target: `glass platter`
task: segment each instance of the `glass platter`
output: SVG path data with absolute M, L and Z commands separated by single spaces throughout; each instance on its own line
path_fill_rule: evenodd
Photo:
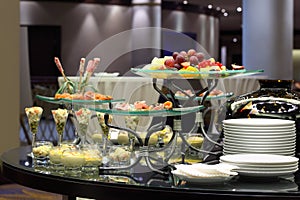
M 219 78 L 223 78 L 237 76 L 250 75 L 260 73 L 265 71 L 263 70 L 244 70 L 246 69 L 240 70 L 236 70 L 216 71 L 195 72 L 185 71 L 163 70 L 154 70 L 138 68 L 131 68 L 131 71 L 136 74 L 141 76 L 148 77 L 163 79 L 174 79 L 178 78 L 193 79 L 198 79 Z
M 207 96 L 205 100 L 210 100 L 219 99 L 232 97 L 234 95 L 231 91 L 230 93 L 226 93 L 221 95 L 213 96 Z M 175 95 L 175 98 L 179 100 L 188 100 L 189 98 L 185 96 L 181 96 Z M 198 96 L 193 99 L 197 101 L 199 100 L 201 101 L 203 97 Z M 169 93 L 167 96 L 170 97 Z
M 53 97 L 49 97 L 40 95 L 36 95 L 36 98 L 43 101 L 56 104 L 100 104 L 107 103 L 118 102 L 125 101 L 125 99 L 107 100 L 80 100 L 62 99 L 56 99 Z
M 177 116 L 191 113 L 196 112 L 204 108 L 203 104 L 199 106 L 188 107 L 182 108 L 174 108 L 171 110 L 142 110 L 128 111 L 112 109 L 91 108 L 88 108 L 95 111 L 109 114 L 120 115 L 127 115 L 146 116 Z

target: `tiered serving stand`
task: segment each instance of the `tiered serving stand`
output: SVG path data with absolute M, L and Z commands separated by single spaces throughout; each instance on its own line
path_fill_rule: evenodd
M 202 162 L 214 162 L 221 156 L 222 150 L 213 150 L 215 146 L 222 147 L 222 144 L 215 139 L 210 137 L 207 133 L 207 129 L 204 125 L 204 102 L 208 100 L 221 98 L 224 99 L 232 96 L 232 93 L 226 93 L 217 97 L 209 97 L 209 93 L 216 88 L 219 79 L 240 76 L 246 76 L 263 72 L 263 70 L 232 70 L 220 71 L 198 72 L 185 72 L 169 70 L 152 70 L 133 68 L 130 70 L 139 76 L 148 77 L 152 77 L 153 87 L 165 101 L 171 101 L 174 107 L 170 110 L 128 111 L 124 111 L 115 109 L 114 104 L 120 102 L 125 101 L 124 99 L 108 100 L 103 101 L 83 100 L 53 99 L 55 98 L 37 95 L 38 99 L 48 102 L 63 105 L 70 110 L 71 116 L 74 111 L 74 107 L 85 107 L 93 111 L 105 113 L 104 117 L 105 123 L 108 127 L 129 132 L 130 141 L 129 148 L 134 156 L 132 158 L 130 164 L 118 165 L 119 166 L 101 165 L 99 170 L 119 170 L 130 169 L 139 164 L 157 173 L 167 174 L 173 166 L 171 159 L 176 154 L 180 156 L 179 163 L 185 163 L 185 153 L 187 148 L 204 155 Z M 126 127 L 122 127 L 115 125 L 109 123 L 109 115 L 132 116 L 139 116 L 137 117 L 148 116 L 158 118 L 162 121 L 152 125 L 148 128 L 144 141 L 137 132 Z M 154 146 L 149 144 L 149 139 L 155 132 L 163 130 L 167 125 L 163 122 L 166 117 L 170 118 L 173 123 L 173 130 L 171 138 L 168 143 L 159 143 Z M 186 92 L 175 84 L 178 79 L 196 79 L 201 80 L 205 79 L 208 86 L 201 90 L 197 91 L 191 96 L 185 93 Z M 200 149 L 190 144 L 186 138 L 187 134 L 197 133 L 200 128 L 205 141 Z M 182 115 L 195 114 L 195 121 L 191 123 L 191 129 L 187 132 L 183 131 L 182 126 Z M 109 144 L 109 139 L 103 134 L 103 144 L 101 145 L 103 156 L 107 155 L 113 144 Z M 157 79 L 165 79 L 165 88 L 168 88 L 167 93 L 161 90 L 157 85 Z M 186 97 L 178 97 L 173 93 L 174 89 L 186 94 Z M 76 134 L 76 139 L 74 143 L 81 145 L 82 141 L 80 135 Z M 179 148 L 177 141 L 179 137 L 181 141 Z M 203 98 L 198 95 L 205 92 Z M 207 159 L 212 155 L 214 159 Z M 160 155 L 158 159 L 157 155 Z M 207 143 L 210 145 L 205 145 Z

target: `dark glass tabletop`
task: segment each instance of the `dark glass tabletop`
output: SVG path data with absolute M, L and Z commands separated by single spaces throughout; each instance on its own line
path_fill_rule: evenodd
M 50 192 L 57 193 L 67 196 L 71 199 L 75 197 L 83 197 L 97 199 L 140 199 L 144 198 L 163 199 L 169 198 L 184 199 L 198 199 L 202 197 L 213 199 L 255 199 L 259 198 L 270 199 L 300 199 L 300 192 L 299 187 L 300 181 L 298 172 L 291 175 L 267 179 L 255 177 L 238 176 L 226 182 L 211 183 L 209 182 L 201 182 L 191 183 L 179 180 L 170 173 L 165 175 L 142 169 L 144 167 L 138 165 L 129 170 L 117 171 L 100 171 L 99 174 L 91 176 L 69 177 L 36 171 L 32 166 L 32 159 L 28 154 L 31 149 L 30 145 L 5 151 L 1 156 L 2 166 L 2 175 L 12 181 L 19 184 L 29 187 Z

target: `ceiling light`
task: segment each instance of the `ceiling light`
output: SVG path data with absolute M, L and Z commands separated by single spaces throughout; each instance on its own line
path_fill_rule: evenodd
M 237 7 L 236 10 L 238 12 L 242 12 L 242 8 L 241 7 Z
M 222 9 L 220 7 L 216 7 L 216 10 L 219 11 Z
M 229 13 L 225 12 L 222 14 L 226 17 L 229 15 L 227 14 Z
M 221 9 L 221 12 L 224 13 L 227 11 L 225 9 Z
M 183 3 L 184 4 L 186 4 L 184 5 L 188 4 L 188 1 L 186 0 L 184 0 Z
M 232 40 L 235 44 L 238 40 L 238 39 L 234 37 Z
M 209 9 L 212 9 L 213 7 L 210 3 L 208 6 Z

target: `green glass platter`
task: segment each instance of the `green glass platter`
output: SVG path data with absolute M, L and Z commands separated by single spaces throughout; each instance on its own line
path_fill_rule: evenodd
M 243 76 L 261 73 L 265 71 L 263 70 L 244 70 L 246 69 L 240 70 L 234 70 L 214 71 L 204 71 L 198 72 L 186 71 L 166 70 L 155 70 L 139 68 L 131 68 L 131 71 L 136 74 L 145 77 L 149 77 L 161 79 L 203 79 L 224 78 L 238 76 Z
M 93 108 L 88 108 L 90 109 L 99 112 L 116 115 L 121 115 L 125 116 L 129 115 L 142 116 L 178 116 L 186 114 L 193 113 L 199 111 L 205 107 L 202 105 L 198 105 L 200 106 L 196 106 L 181 108 L 174 108 L 170 110 L 165 110 L 167 109 L 161 110 L 134 110 L 130 111 L 124 110 L 111 109 Z
M 119 99 L 113 100 L 115 99 L 109 100 L 80 100 L 62 99 L 56 99 L 53 97 L 49 97 L 40 95 L 36 95 L 36 98 L 42 101 L 51 103 L 56 104 L 79 104 L 92 105 L 96 105 L 101 104 L 108 103 L 121 102 L 126 100 L 124 99 Z
M 232 96 L 235 94 L 231 92 L 228 93 L 225 93 L 221 95 L 211 96 L 207 96 L 205 100 L 215 100 L 220 99 L 233 97 Z M 181 96 L 175 95 L 175 98 L 179 100 L 188 100 L 189 98 L 185 96 Z M 199 96 L 198 96 L 193 99 L 196 101 L 201 101 L 203 97 Z M 169 93 L 167 96 L 170 97 Z

